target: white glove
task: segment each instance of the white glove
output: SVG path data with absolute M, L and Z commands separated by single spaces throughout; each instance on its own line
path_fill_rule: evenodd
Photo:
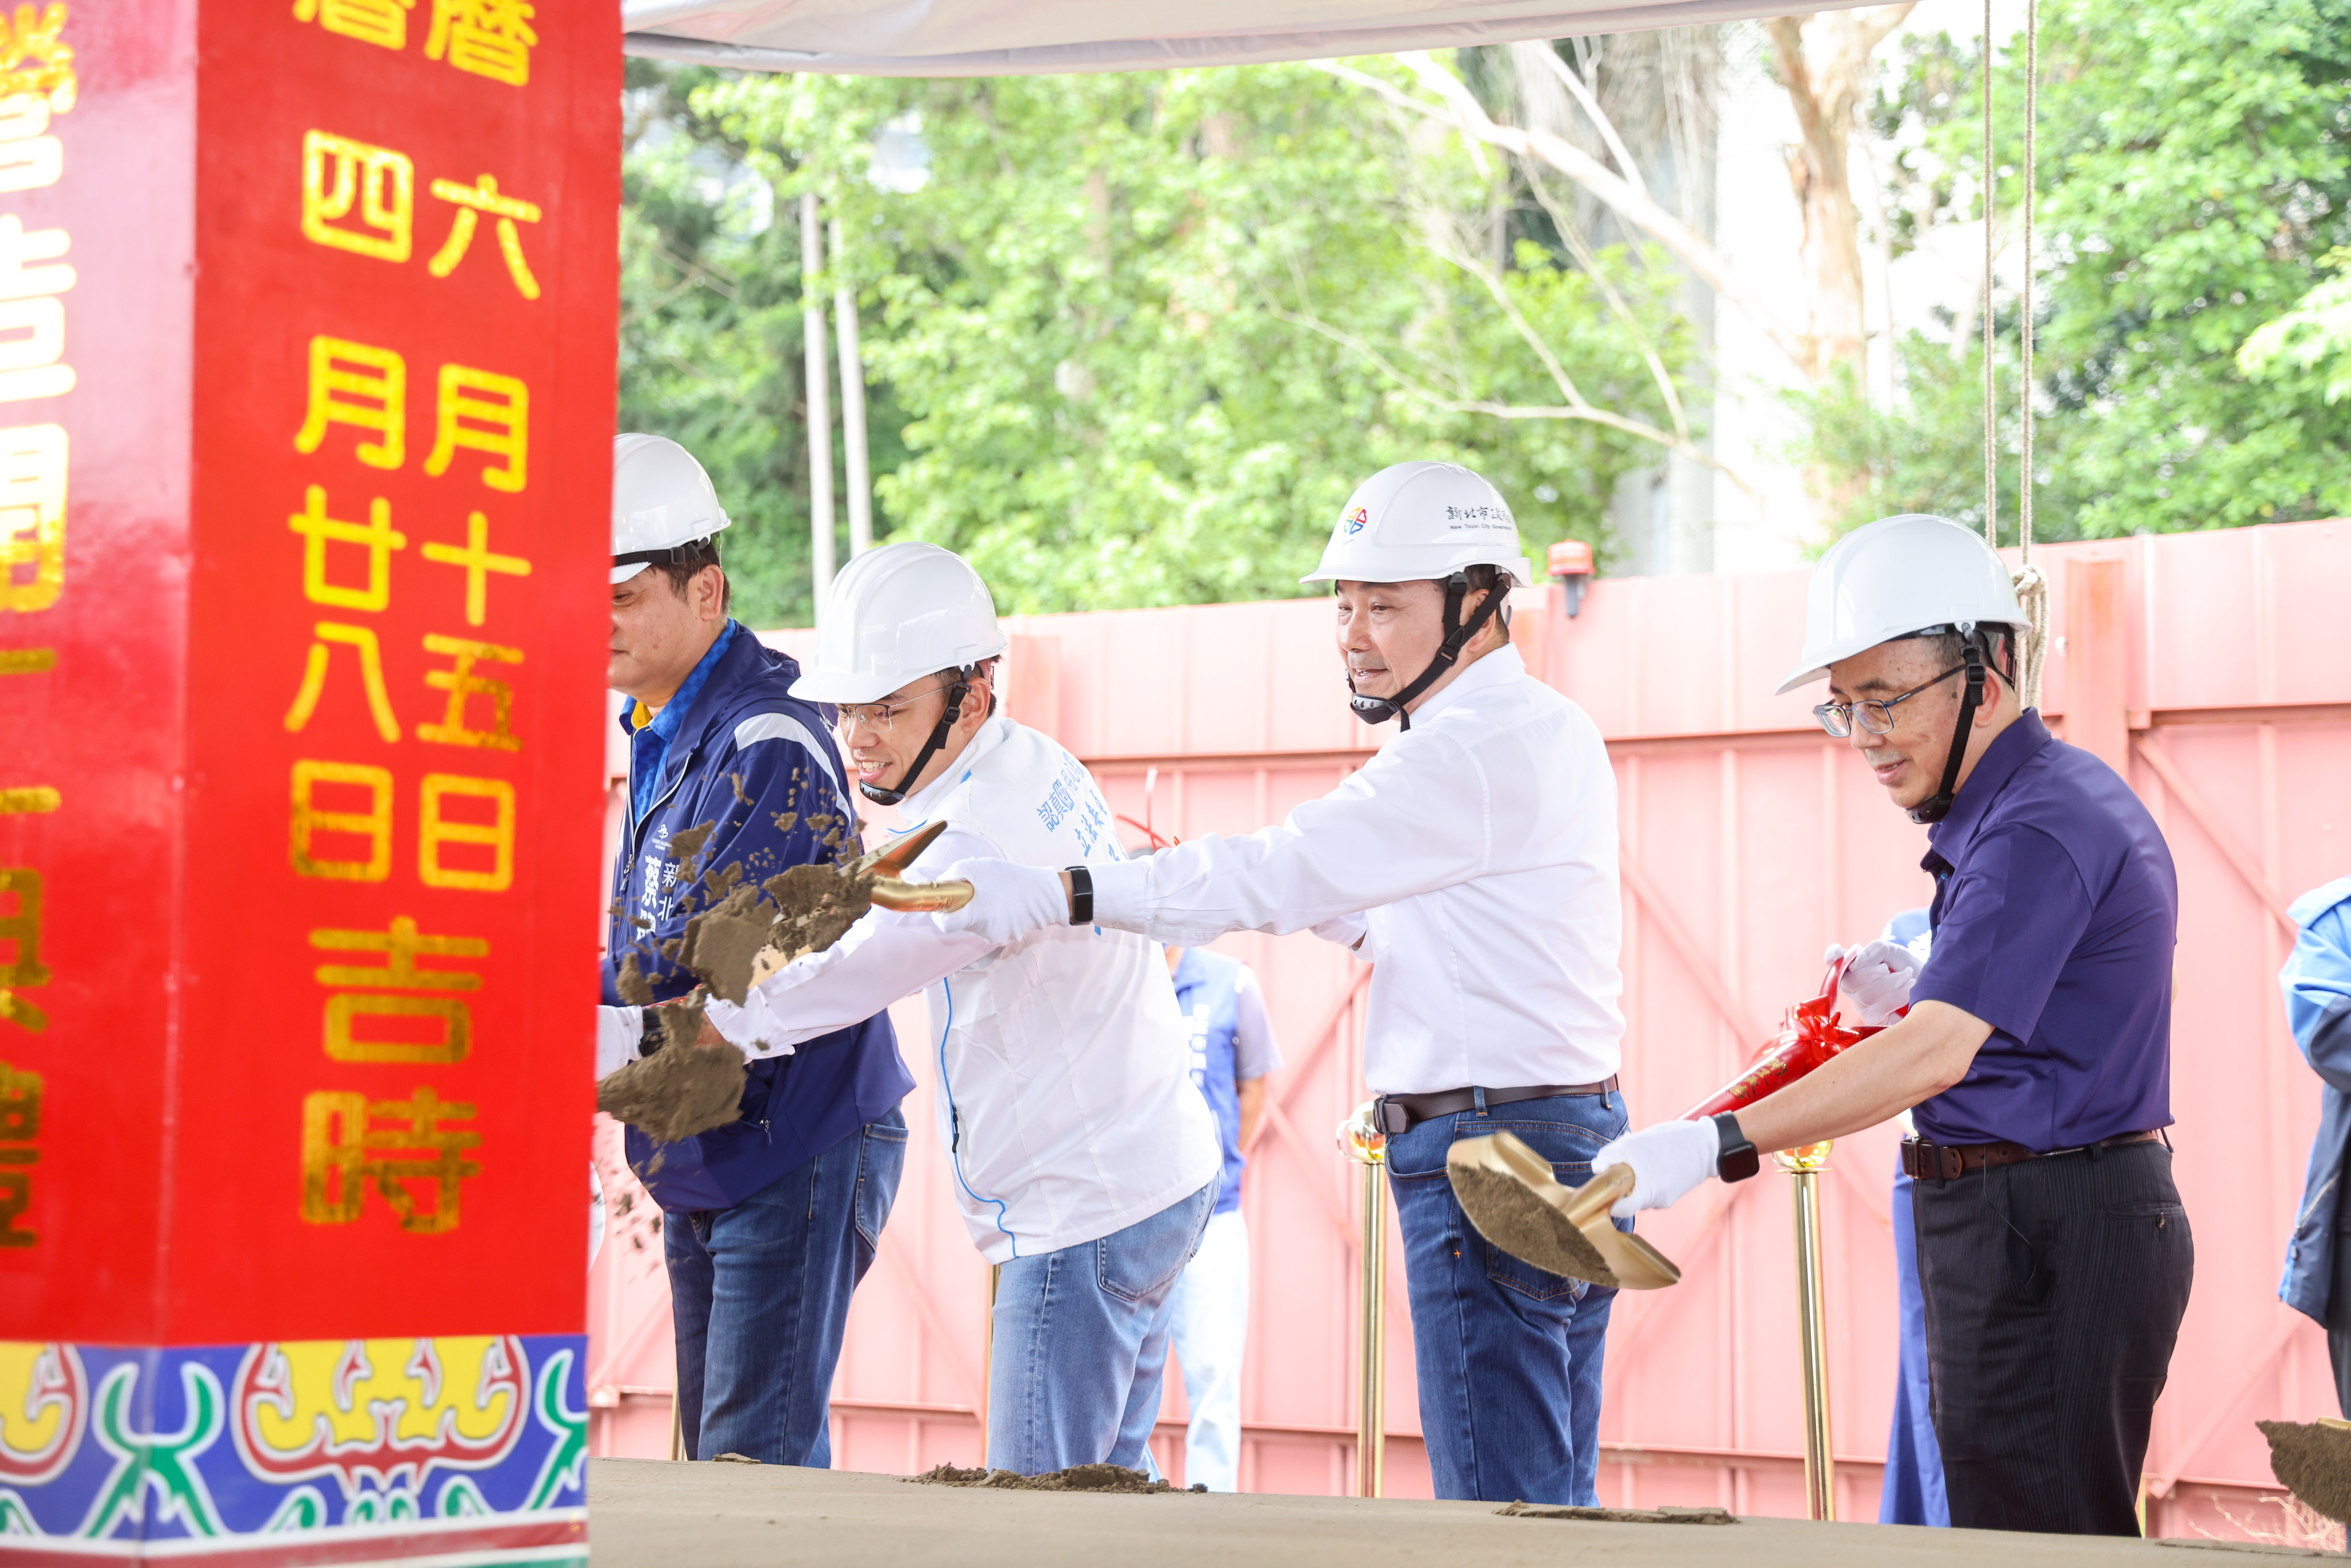
M 1594 1176 L 1619 1165 L 1631 1166 L 1636 1178 L 1633 1191 L 1611 1208 L 1614 1218 L 1628 1218 L 1644 1209 L 1668 1207 L 1716 1173 L 1720 1134 L 1712 1117 L 1663 1122 L 1620 1137 L 1603 1147 L 1592 1161 Z
M 1311 933 L 1324 940 L 1352 950 L 1357 950 L 1368 930 L 1367 915 L 1360 913 L 1336 916 L 1310 927 Z
M 1893 1023 L 1899 1010 L 1908 1003 L 1913 984 L 1922 965 L 1907 946 L 1886 940 L 1876 940 L 1856 948 L 1849 955 L 1839 982 L 1840 1001 L 1851 1009 L 1851 1020 L 1865 1026 L 1881 1027 Z
M 975 886 L 974 897 L 960 909 L 931 915 L 940 932 L 969 932 L 999 947 L 1044 927 L 1068 924 L 1071 904 L 1059 871 L 986 857 L 957 862 L 945 871 L 942 880 L 969 880 Z

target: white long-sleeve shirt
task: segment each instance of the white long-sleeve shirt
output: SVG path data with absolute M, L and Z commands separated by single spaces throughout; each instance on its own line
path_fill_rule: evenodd
M 1096 922 L 1189 946 L 1238 928 L 1285 934 L 1364 912 L 1369 930 L 1358 951 L 1374 963 L 1365 1042 L 1365 1080 L 1379 1093 L 1596 1082 L 1617 1072 L 1621 1055 L 1620 898 L 1614 777 L 1597 728 L 1578 706 L 1531 675 L 1514 647 L 1481 657 L 1412 714 L 1412 725 L 1326 797 L 1298 806 L 1282 824 L 1243 838 L 1203 836 L 1144 859 L 1092 869 Z
M 977 1244 L 992 1263 L 1092 1241 L 1165 1209 L 1217 1179 L 1222 1156 L 1211 1112 L 1190 1078 L 1188 1037 L 1160 950 L 1132 934 L 1057 925 L 997 948 L 969 933 L 943 934 L 927 915 L 872 909 L 833 948 L 802 957 L 754 986 L 741 1008 L 713 999 L 705 1015 L 729 1041 L 762 1056 L 862 1020 L 918 990 L 927 998 L 937 1127 L 955 1170 L 957 1202 Z M 1121 857 L 1109 810 L 1082 765 L 1050 738 L 999 716 L 987 722 L 942 778 L 902 803 L 909 832 L 942 818 L 952 824 L 914 864 L 916 879 L 934 878 L 962 858 L 1002 858 L 1057 869 L 1078 862 L 1105 867 Z

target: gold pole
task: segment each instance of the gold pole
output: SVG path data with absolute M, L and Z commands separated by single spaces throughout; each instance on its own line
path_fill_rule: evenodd
M 992 1402 L 992 1368 L 993 1317 L 1000 1283 L 1001 1266 L 991 1264 L 989 1271 L 988 1305 L 984 1333 L 979 1402 L 977 1413 L 982 1443 L 982 1467 L 988 1468 L 987 1453 L 990 1406 Z
M 1806 1434 L 1805 1468 L 1808 1518 L 1818 1521 L 1836 1519 L 1829 1396 L 1819 1188 L 1820 1173 L 1826 1168 L 1831 1145 L 1824 1142 L 1774 1155 L 1775 1162 L 1792 1176 L 1800 1315 L 1801 1364 Z
M 682 1425 L 682 1397 L 679 1390 L 674 1385 L 673 1394 L 673 1426 L 670 1458 L 674 1463 L 683 1461 L 686 1458 Z
M 1363 1166 L 1360 1312 L 1360 1344 L 1356 1475 L 1358 1497 L 1381 1498 L 1384 1487 L 1384 1134 L 1374 1119 L 1375 1102 L 1367 1102 L 1338 1130 L 1342 1152 Z

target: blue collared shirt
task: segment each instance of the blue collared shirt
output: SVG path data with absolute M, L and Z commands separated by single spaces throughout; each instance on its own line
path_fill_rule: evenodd
M 632 702 L 623 708 L 621 724 L 631 737 L 631 797 L 633 818 L 642 819 L 658 795 L 670 745 L 681 728 L 695 700 L 726 652 L 738 628 L 731 617 L 708 650 L 667 704 L 643 727 L 634 725 L 632 716 L 638 705 Z
M 2031 710 L 1991 743 L 1943 821 L 1932 828 L 1923 867 L 1936 877 L 1932 948 L 1911 999 L 1945 1001 L 1993 1026 L 1961 1082 L 1915 1108 L 1920 1134 L 1943 1145 L 2011 1141 L 2042 1151 L 2076 1147 L 2117 1134 L 2168 1126 L 2168 1037 L 2178 899 L 2175 867 L 2158 825 L 2123 779 L 2095 756 L 2055 740 Z

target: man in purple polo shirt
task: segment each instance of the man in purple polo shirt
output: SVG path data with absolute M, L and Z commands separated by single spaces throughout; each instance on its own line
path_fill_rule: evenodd
M 1738 1115 L 1654 1125 L 1614 1141 L 1593 1158 L 1593 1172 L 1629 1164 L 1637 1183 L 1616 1214 L 1670 1205 L 1711 1176 L 1736 1181 L 1755 1173 L 1758 1154 L 1856 1133 L 1913 1107 L 1917 1136 L 1906 1140 L 1935 1415 L 1953 1526 L 2136 1536 L 2135 1500 L 2151 1422 L 2193 1279 L 2193 1241 L 2169 1169 L 2168 1030 L 2178 894 L 2173 865 L 2160 831 L 2126 783 L 2096 758 L 2054 739 L 2012 684 L 2025 625 L 2006 568 L 1970 529 L 1915 514 L 1886 519 L 1852 533 L 1821 559 L 1811 583 L 1806 651 L 1782 692 L 1827 675 L 1831 699 L 1813 710 L 1829 734 L 1849 739 L 1895 804 L 1928 827 L 1932 953 L 1911 978 L 1907 1017 Z M 1903 961 L 1874 943 L 1853 956 L 1878 991 L 1910 974 Z

